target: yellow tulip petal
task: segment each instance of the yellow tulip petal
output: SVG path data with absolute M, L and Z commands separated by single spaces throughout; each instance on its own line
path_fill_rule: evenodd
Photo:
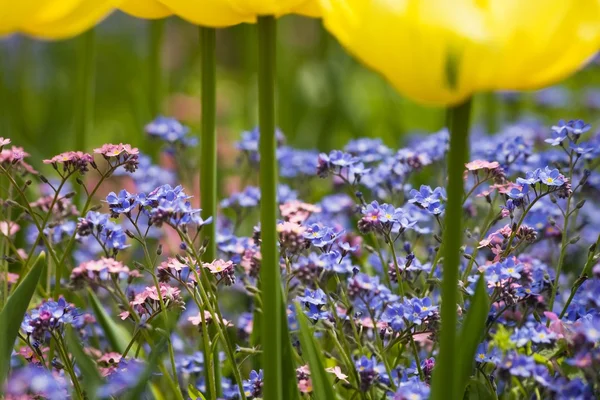
M 147 19 L 155 19 L 167 17 L 173 13 L 163 4 L 156 0 L 125 0 L 120 4 L 119 9 L 135 17 Z
M 595 0 L 321 0 L 325 26 L 348 50 L 368 66 L 384 75 L 401 93 L 419 102 L 440 105 L 456 104 L 478 91 L 539 88 L 566 77 L 578 68 L 597 51 L 600 41 L 600 2 Z
M 400 92 L 423 103 L 435 105 L 440 104 L 457 103 L 471 94 L 472 90 L 469 80 L 460 71 L 464 70 L 464 59 L 468 59 L 471 50 L 467 44 L 485 42 L 486 34 L 480 19 L 476 17 L 479 11 L 465 3 L 457 2 L 418 0 L 395 1 L 387 0 L 323 0 L 322 7 L 324 22 L 328 30 L 333 33 L 344 46 L 368 66 L 383 74 Z M 451 72 L 453 68 L 457 69 L 453 80 Z
M 186 0 L 159 0 L 175 14 L 188 21 L 194 24 L 212 27 L 224 27 L 246 22 L 253 23 L 256 19 L 255 15 L 247 14 L 242 14 L 234 10 L 230 5 L 227 0 L 198 0 L 194 1 Z
M 61 39 L 75 36 L 89 29 L 106 17 L 114 8 L 115 4 L 115 0 L 95 0 L 91 1 L 85 0 L 79 3 L 69 14 L 57 20 L 45 21 L 34 16 L 29 19 L 25 25 L 21 26 L 20 30 L 24 33 L 37 37 L 45 39 Z
M 317 0 L 227 0 L 233 9 L 241 14 L 264 15 L 270 15 L 281 16 L 287 14 L 296 13 L 315 17 L 320 15 L 320 8 Z
M 24 0 L 20 1 L 12 0 L 0 0 L 0 35 L 8 34 L 17 31 L 20 25 L 35 12 L 47 4 L 52 2 L 52 0 Z

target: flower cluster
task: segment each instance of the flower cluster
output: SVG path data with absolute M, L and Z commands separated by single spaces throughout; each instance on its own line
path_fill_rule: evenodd
M 20 265 L 31 266 L 41 248 L 51 257 L 51 271 L 57 274 L 44 280 L 35 296 L 64 295 L 29 310 L 20 325 L 21 341 L 11 360 L 13 371 L 5 390 L 9 399 L 29 396 L 64 398 L 68 390 L 82 391 L 84 365 L 62 336 L 69 324 L 104 379 L 95 396 L 103 398 L 128 396 L 142 375 L 160 389 L 180 387 L 189 397 L 213 396 L 213 385 L 220 385 L 220 399 L 260 399 L 265 391 L 263 370 L 251 370 L 262 353 L 261 333 L 265 326 L 261 267 L 279 270 L 290 341 L 289 349 L 299 391 L 306 397 L 317 396 L 317 373 L 302 339 L 304 320 L 338 398 L 428 399 L 439 352 L 444 266 L 446 191 L 440 186 L 447 176 L 440 168 L 447 149 L 448 131 L 407 138 L 405 148 L 391 149 L 378 139 L 354 139 L 340 149 L 326 153 L 290 148 L 279 131 L 277 152 L 282 182 L 277 189 L 277 231 L 279 262 L 266 266 L 259 216 L 261 194 L 252 175 L 258 161 L 258 130 L 244 133 L 238 147 L 249 164 L 247 185 L 237 192 L 228 192 L 215 218 L 216 238 L 200 228 L 213 220 L 202 218 L 192 196 L 175 180 L 177 170 L 165 170 L 127 145 L 105 145 L 94 152 L 103 156 L 106 166 L 96 165 L 88 153 L 67 152 L 48 160 L 58 178 L 41 179 L 39 198 L 2 201 L 11 212 L 3 213 L 0 234 L 6 253 L 0 272 L 0 289 L 22 285 Z M 463 225 L 457 286 L 456 316 L 462 331 L 468 326 L 469 314 L 481 317 L 481 331 L 460 345 L 475 354 L 466 390 L 483 398 L 592 398 L 599 391 L 600 349 L 600 242 L 598 148 L 600 140 L 583 121 L 568 121 L 549 129 L 525 122 L 471 142 L 473 158 L 464 164 Z M 178 151 L 190 145 L 187 127 L 162 116 L 145 127 L 149 135 L 162 139 Z M 18 150 L 1 166 L 15 179 L 23 179 Z M 94 312 L 99 322 L 77 310 L 70 302 Z M 107 187 L 93 186 L 92 176 L 97 174 Z M 215 365 L 223 365 L 220 378 L 213 374 Z M 109 176 L 125 165 L 116 181 Z M 85 296 L 69 289 L 89 288 Z M 161 369 L 151 373 L 147 360 Z M 23 377 L 26 372 L 35 378 L 29 383 Z M 179 176 L 194 176 L 186 169 Z M 22 233 L 27 239 L 20 250 Z

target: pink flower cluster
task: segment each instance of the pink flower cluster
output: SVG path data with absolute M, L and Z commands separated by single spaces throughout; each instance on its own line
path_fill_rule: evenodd
M 68 151 L 55 156 L 50 159 L 42 160 L 46 164 L 52 164 L 54 168 L 58 170 L 58 164 L 61 164 L 63 167 L 63 172 L 71 173 L 79 170 L 82 174 L 88 171 L 88 165 L 92 165 L 95 169 L 94 161 L 92 155 L 78 151 Z
M 321 212 L 321 208 L 318 206 L 312 204 L 306 203 L 297 200 L 293 200 L 287 202 L 280 205 L 280 209 L 282 217 L 285 221 L 288 221 L 293 223 L 300 224 L 306 221 L 312 214 Z
M 83 262 L 77 267 L 73 269 L 70 277 L 72 285 L 77 288 L 83 287 L 86 283 L 96 285 L 103 285 L 104 282 L 110 282 L 113 280 L 126 280 L 130 282 L 134 279 L 140 277 L 140 273 L 136 270 L 130 271 L 128 267 L 121 262 L 110 258 L 100 258 L 102 259 Z
M 138 169 L 139 159 L 139 150 L 130 146 L 132 145 L 121 143 L 119 144 L 104 144 L 102 147 L 94 149 L 94 153 L 102 155 L 109 163 L 114 168 L 122 165 L 129 172 L 133 172 Z M 114 162 L 117 164 L 112 164 Z
M 12 166 L 23 172 L 33 174 L 37 174 L 33 167 L 24 161 L 24 157 L 25 158 L 30 156 L 30 154 L 25 152 L 22 147 L 13 146 L 9 149 L 7 148 L 3 148 L 3 146 L 10 143 L 10 139 L 5 139 L 0 137 L 0 148 L 2 149 L 0 152 L 0 164 L 6 169 Z
M 184 308 L 184 302 L 181 296 L 180 289 L 177 288 L 164 283 L 160 283 L 160 297 L 156 287 L 154 286 L 148 286 L 141 292 L 135 295 L 134 299 L 129 303 L 132 309 L 137 312 L 140 316 L 145 317 L 157 314 L 160 310 L 160 298 L 161 296 L 166 308 L 173 308 L 175 307 Z M 125 311 L 120 314 L 121 319 L 124 320 L 131 316 L 129 311 Z

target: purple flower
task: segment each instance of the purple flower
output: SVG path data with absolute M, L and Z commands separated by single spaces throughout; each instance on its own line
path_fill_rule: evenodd
M 60 400 L 68 398 L 67 389 L 64 380 L 56 378 L 51 372 L 40 366 L 31 364 L 23 368 L 14 371 L 8 379 L 4 390 L 5 394 L 12 398 L 24 399 L 27 398 L 44 398 L 50 400 Z
M 31 335 L 34 340 L 41 342 L 51 333 L 62 334 L 63 327 L 67 324 L 80 328 L 83 324 L 83 320 L 79 311 L 74 307 L 67 303 L 65 299 L 61 297 L 58 301 L 49 300 L 44 302 L 38 307 L 27 313 L 21 323 L 21 328 L 27 335 Z

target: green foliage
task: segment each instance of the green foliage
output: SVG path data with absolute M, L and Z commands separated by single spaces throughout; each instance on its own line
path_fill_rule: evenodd
M 297 319 L 299 324 L 300 332 L 300 341 L 302 346 L 303 354 L 307 359 L 310 368 L 312 384 L 313 384 L 314 398 L 317 400 L 328 400 L 336 398 L 332 383 L 328 374 L 325 370 L 323 361 L 321 356 L 322 352 L 318 347 L 314 340 L 314 333 L 308 325 L 306 316 L 304 314 L 300 305 L 296 304 Z
M 106 312 L 100 301 L 92 290 L 88 288 L 88 297 L 92 308 L 98 322 L 102 327 L 108 341 L 113 349 L 118 352 L 123 353 L 131 339 L 131 335 L 128 330 L 114 321 Z
M 8 299 L 3 309 L 0 313 L 0 393 L 2 389 L 4 381 L 7 377 L 10 366 L 10 359 L 12 351 L 20 326 L 20 321 L 22 321 L 32 298 L 41 275 L 46 265 L 45 253 L 43 251 L 38 257 L 33 267 Z
M 461 351 L 457 353 L 458 389 L 458 398 L 462 394 L 472 371 L 475 355 L 477 347 L 482 340 L 488 314 L 490 307 L 485 278 L 481 276 L 478 282 L 474 295 L 471 299 L 471 305 L 456 346 L 460 347 Z
M 98 370 L 95 361 L 90 358 L 85 352 L 81 344 L 78 336 L 74 332 L 71 326 L 69 324 L 66 328 L 66 340 L 67 346 L 74 358 L 75 362 L 80 369 L 82 378 L 81 382 L 86 394 L 86 398 L 92 400 L 96 398 L 96 389 L 103 383 L 103 379 Z

